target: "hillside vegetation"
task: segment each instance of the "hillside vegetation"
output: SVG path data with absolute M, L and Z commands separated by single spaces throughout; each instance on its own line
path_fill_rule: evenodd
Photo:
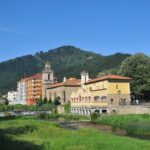
M 54 69 L 55 75 L 61 81 L 64 76 L 69 77 L 71 76 L 80 78 L 80 72 L 84 70 L 88 71 L 90 73 L 90 77 L 92 78 L 97 76 L 98 72 L 108 69 L 118 67 L 124 59 L 130 56 L 129 54 L 125 54 L 117 53 L 113 55 L 107 56 L 102 56 L 102 55 L 91 52 L 84 51 L 80 49 L 73 46 L 64 46 L 54 49 L 50 50 L 46 52 L 39 52 L 34 55 L 29 55 L 17 58 L 3 62 L 0 63 L 0 92 L 1 94 L 5 94 L 8 90 L 12 90 L 16 89 L 16 85 L 17 81 L 21 79 L 23 77 L 29 76 L 42 71 L 44 67 L 45 62 L 48 61 L 50 62 L 53 69 Z

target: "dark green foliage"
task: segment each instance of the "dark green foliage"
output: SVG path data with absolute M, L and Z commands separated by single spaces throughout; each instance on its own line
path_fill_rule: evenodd
M 46 96 L 44 99 L 44 103 L 46 104 L 48 102 Z
M 98 113 L 94 112 L 89 116 L 91 117 L 91 121 L 94 121 L 100 117 L 100 115 Z
M 130 57 L 129 57 L 123 61 L 120 68 L 119 73 L 120 74 L 124 76 L 127 76 L 132 78 L 131 87 L 132 92 L 135 94 L 138 99 L 141 99 L 150 100 L 150 57 L 147 56 L 141 53 L 139 53 L 134 55 Z M 141 97 L 142 95 L 142 98 L 138 98 L 139 96 Z
M 52 102 L 51 98 L 49 101 L 48 99 L 48 103 L 51 104 Z
M 64 106 L 65 113 L 70 113 L 71 108 L 71 104 L 70 103 L 66 103 Z
M 118 53 L 113 55 L 107 56 L 103 56 L 99 54 L 96 54 L 92 52 L 87 52 L 75 47 L 71 46 L 64 46 L 56 49 L 50 50 L 47 52 L 40 52 L 35 54 L 34 56 L 30 55 L 22 57 L 18 57 L 18 58 L 0 63 L 0 93 L 5 94 L 8 90 L 12 90 L 16 89 L 16 85 L 18 80 L 19 80 L 23 77 L 26 77 L 42 71 L 44 67 L 46 61 L 50 62 L 55 72 L 55 76 L 58 77 L 59 81 L 63 79 L 64 76 L 69 77 L 71 76 L 80 78 L 80 72 L 84 70 L 88 71 L 90 75 L 91 78 L 96 77 L 97 73 L 101 71 L 112 68 L 115 68 L 119 66 L 123 60 L 129 56 L 131 55 L 126 54 L 122 54 Z
M 38 113 L 37 118 L 42 119 L 47 119 L 48 117 L 49 116 L 45 113 Z
M 59 98 L 57 96 L 54 100 L 54 102 L 53 102 L 55 106 L 60 105 Z
M 38 106 L 42 106 L 44 103 L 45 102 L 41 99 L 38 99 L 36 102 L 37 107 Z

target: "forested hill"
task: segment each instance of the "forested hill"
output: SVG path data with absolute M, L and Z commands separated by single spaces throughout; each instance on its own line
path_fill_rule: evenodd
M 75 77 L 79 77 L 81 71 L 85 70 L 89 72 L 91 78 L 96 76 L 99 72 L 107 69 L 114 68 L 118 67 L 124 59 L 130 56 L 129 54 L 116 53 L 116 54 L 105 56 L 91 52 L 84 51 L 80 49 L 73 46 L 63 46 L 58 48 L 50 50 L 47 52 L 39 52 L 34 55 L 29 55 L 21 57 L 16 58 L 8 61 L 2 62 L 0 64 L 0 93 L 5 93 L 9 90 L 13 90 L 16 89 L 16 82 L 22 78 L 23 77 L 29 76 L 42 71 L 44 67 L 45 62 L 48 61 L 50 62 L 53 69 L 55 73 L 55 76 L 61 81 L 64 76 L 68 77 L 71 76 Z

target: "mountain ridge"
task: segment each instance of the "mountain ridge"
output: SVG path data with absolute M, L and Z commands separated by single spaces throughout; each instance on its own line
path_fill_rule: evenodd
M 3 94 L 7 92 L 8 90 L 12 90 L 16 89 L 16 82 L 22 78 L 23 77 L 29 76 L 42 71 L 44 67 L 46 61 L 49 61 L 55 73 L 55 76 L 57 76 L 60 82 L 64 76 L 69 77 L 69 76 L 80 77 L 80 72 L 83 70 L 87 70 L 92 78 L 97 76 L 98 72 L 108 69 L 115 68 L 119 66 L 124 59 L 130 56 L 130 54 L 126 54 L 118 53 L 106 56 L 100 55 L 102 54 L 97 54 L 91 51 L 89 51 L 83 50 L 74 46 L 68 45 L 70 46 L 67 45 L 52 49 L 45 52 L 41 51 L 36 53 L 33 55 L 27 55 L 8 60 L 9 61 L 0 62 L 0 93 Z

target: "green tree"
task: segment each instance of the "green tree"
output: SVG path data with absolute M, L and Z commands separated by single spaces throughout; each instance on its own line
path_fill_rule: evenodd
M 44 104 L 46 104 L 48 102 L 46 96 L 44 99 Z
M 70 113 L 71 108 L 71 104 L 69 102 L 65 104 L 64 103 L 64 107 L 65 113 Z
M 41 106 L 45 103 L 44 102 L 41 98 L 37 100 L 36 103 L 37 106 Z
M 50 98 L 48 101 L 49 104 L 52 104 L 52 100 Z
M 133 93 L 137 96 L 140 95 L 146 100 L 150 99 L 150 57 L 147 56 L 141 53 L 139 53 L 127 58 L 123 61 L 121 65 L 118 73 L 121 75 L 125 76 L 130 77 L 132 78 L 131 85 L 131 89 Z
M 57 96 L 54 100 L 54 102 L 53 102 L 55 106 L 60 105 L 59 98 Z

